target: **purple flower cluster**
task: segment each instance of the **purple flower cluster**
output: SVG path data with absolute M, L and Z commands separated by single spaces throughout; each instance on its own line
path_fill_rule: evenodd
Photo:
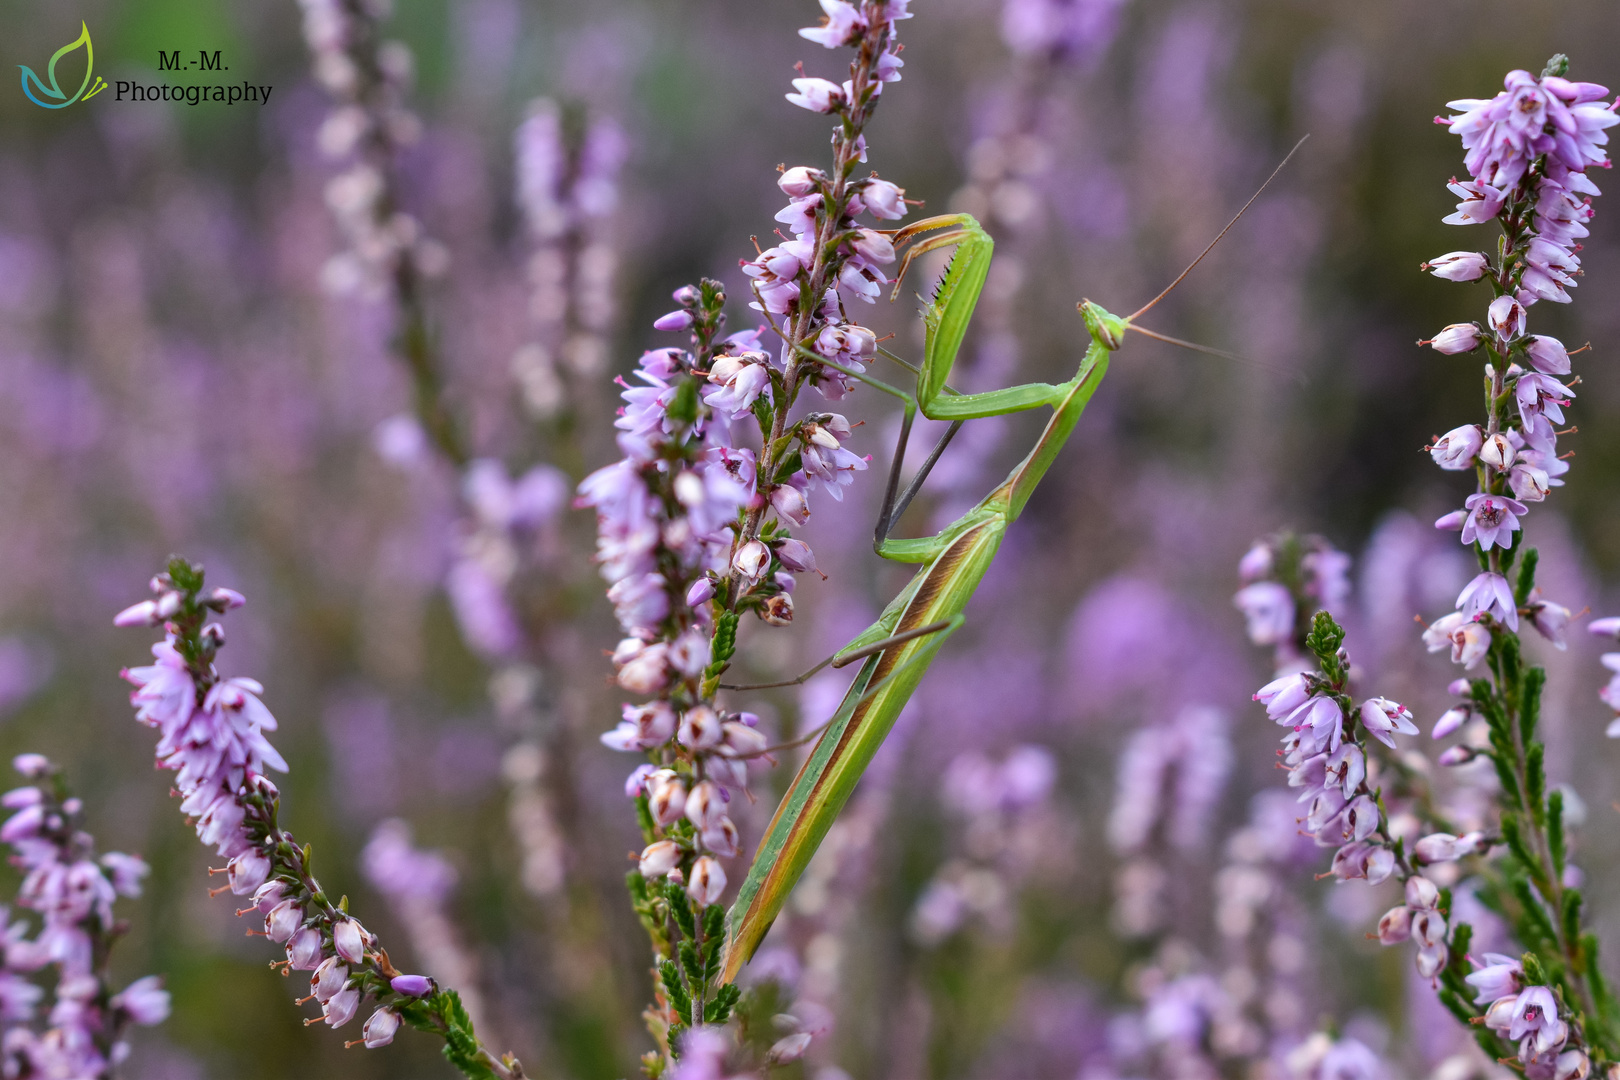
M 1330 873 L 1342 881 L 1361 879 L 1373 885 L 1395 876 L 1405 884 L 1405 903 L 1384 914 L 1378 926 L 1379 941 L 1387 945 L 1412 940 L 1417 946 L 1416 967 L 1422 978 L 1435 980 L 1450 960 L 1447 916 L 1440 909 L 1440 889 L 1419 871 L 1426 865 L 1453 862 L 1468 855 L 1488 851 L 1492 842 L 1479 831 L 1461 837 L 1439 832 L 1424 836 L 1409 847 L 1386 816 L 1383 801 L 1394 792 L 1384 792 L 1379 782 L 1380 764 L 1369 752 L 1368 734 L 1394 751 L 1396 735 L 1417 735 L 1410 710 L 1389 699 L 1374 696 L 1353 707 L 1345 691 L 1349 669 L 1348 655 L 1342 648 L 1342 632 L 1324 616 L 1318 616 L 1310 643 L 1325 667 L 1322 672 L 1300 672 L 1277 678 L 1254 694 L 1275 722 L 1291 729 L 1284 739 L 1283 758 L 1289 786 L 1300 790 L 1298 801 L 1308 807 L 1300 823 L 1319 845 L 1337 847 Z
M 1604 666 L 1614 673 L 1605 687 L 1599 691 L 1599 698 L 1619 715 L 1620 713 L 1620 651 L 1603 654 L 1601 661 Z M 1595 620 L 1587 627 L 1593 635 L 1620 640 L 1620 617 L 1608 617 Z M 1620 715 L 1607 725 L 1606 734 L 1611 738 L 1620 738 Z
M 1475 1003 L 1487 1006 L 1484 1016 L 1484 1027 L 1518 1045 L 1518 1061 L 1527 1080 L 1584 1080 L 1590 1071 L 1590 1057 L 1578 1046 L 1565 1046 L 1571 1042 L 1571 1031 L 1552 989 L 1544 985 L 1525 985 L 1524 964 L 1508 955 L 1485 953 L 1482 960 L 1473 960 L 1476 970 L 1465 979 L 1476 990 Z
M 1248 636 L 1255 645 L 1274 647 L 1276 668 L 1279 675 L 1298 670 L 1305 658 L 1299 647 L 1304 634 L 1302 619 L 1317 609 L 1341 611 L 1350 594 L 1350 558 L 1322 537 L 1279 535 L 1256 542 L 1238 563 L 1242 587 L 1232 600 L 1245 617 Z
M 169 996 L 156 976 L 143 977 L 114 995 L 106 971 L 110 949 L 123 930 L 112 913 L 117 896 L 138 897 L 149 867 L 138 857 L 112 852 L 96 857 L 93 838 L 80 827 L 82 801 L 67 794 L 57 768 L 39 754 L 22 754 L 13 766 L 34 784 L 8 791 L 0 802 L 12 814 L 0 828 L 0 840 L 11 846 L 11 863 L 25 873 L 16 905 L 38 915 L 42 923 L 31 938 L 28 921 L 16 921 L 5 928 L 0 976 L 0 1071 L 7 1077 L 57 1077 L 92 1080 L 111 1076 L 130 1049 L 122 1036 L 130 1024 L 156 1025 L 169 1015 Z M 54 998 L 42 1031 L 31 1026 L 44 991 L 27 977 L 53 965 L 58 972 Z
M 130 606 L 114 619 L 119 627 L 163 626 L 166 637 L 152 647 L 156 664 L 124 670 L 123 677 L 137 688 L 130 696 L 139 721 L 158 730 L 157 766 L 174 772 L 181 810 L 194 822 L 198 838 L 227 860 L 225 885 L 217 890 L 251 898 L 239 914 L 263 917 L 263 935 L 286 950 L 282 970 L 311 972 L 311 998 L 321 1006 L 321 1020 L 336 1029 L 354 1018 L 367 995 L 380 1001 L 357 1042 L 374 1049 L 391 1043 L 407 1009 L 418 1008 L 420 1024 L 434 1025 L 420 999 L 444 999 L 429 978 L 396 972 L 376 937 L 348 913 L 346 903 L 334 903 L 310 873 L 307 854 L 277 822 L 279 796 L 265 769 L 287 770 L 287 764 L 263 734 L 276 729 L 276 721 L 258 697 L 264 690 L 254 679 L 219 677 L 212 660 L 225 639 L 220 623 L 207 620 L 244 604 L 241 594 L 220 587 L 204 594 L 202 570 L 178 559 L 150 583 L 155 598 Z M 439 1031 L 450 1023 L 439 1015 Z M 502 1065 L 478 1046 L 489 1062 Z M 503 1078 L 522 1074 L 499 1070 Z
M 1428 450 L 1441 469 L 1476 471 L 1480 485 L 1462 508 L 1438 519 L 1437 528 L 1461 531 L 1461 541 L 1486 553 L 1513 548 L 1529 503 L 1543 501 L 1570 468 L 1557 452 L 1557 429 L 1575 393 L 1562 379 L 1571 372 L 1570 353 L 1557 338 L 1527 333 L 1527 309 L 1541 299 L 1567 304 L 1581 270 L 1578 254 L 1598 189 L 1585 174 L 1591 166 L 1608 167 L 1606 129 L 1619 121 L 1602 85 L 1568 81 L 1551 68 L 1539 80 L 1523 70 L 1508 74 L 1503 92 L 1488 100 L 1468 99 L 1449 103 L 1460 114 L 1437 120 L 1462 137 L 1470 180 L 1448 185 L 1462 200 L 1446 223 L 1461 225 L 1500 221 L 1505 236 L 1495 261 L 1482 252 L 1454 251 L 1422 265 L 1434 275 L 1461 283 L 1488 279 L 1495 295 L 1483 322 L 1452 324 L 1424 343 L 1447 355 L 1487 349 L 1491 407 L 1486 424 L 1462 426 L 1436 438 Z M 1478 656 L 1479 639 L 1488 646 L 1490 620 L 1481 636 L 1466 641 L 1462 621 L 1483 619 L 1479 609 L 1442 620 L 1429 644 L 1436 650 L 1449 640 L 1459 663 Z M 1469 595 L 1493 592 L 1492 583 L 1474 583 L 1457 604 L 1462 609 Z
M 532 291 L 529 310 L 534 332 L 531 340 L 516 351 L 510 363 L 529 413 L 544 420 L 557 414 L 565 405 L 564 373 L 580 377 L 595 376 L 605 365 L 615 311 L 613 286 L 618 256 L 611 239 L 613 212 L 618 204 L 618 173 L 629 151 L 627 138 L 611 117 L 593 117 L 576 146 L 565 138 L 561 108 L 550 99 L 537 99 L 513 137 L 517 201 L 535 246 L 526 267 Z
M 449 261 L 444 246 L 424 236 L 418 220 L 396 208 L 387 169 L 397 151 L 420 138 L 421 122 L 402 105 L 403 91 L 413 72 L 412 54 L 401 42 L 379 42 L 378 5 L 346 3 L 341 0 L 301 0 L 304 38 L 313 55 L 315 79 L 340 102 L 323 123 L 317 135 L 318 146 L 328 157 L 349 162 L 347 168 L 328 183 L 325 199 L 349 246 L 330 260 L 323 269 L 323 284 L 336 295 L 358 294 L 374 298 L 384 296 L 400 274 L 429 277 L 442 273 Z
M 711 700 L 734 645 L 737 615 L 750 611 L 776 627 L 792 621 L 795 575 L 816 569 L 815 553 L 789 530 L 805 524 L 818 491 L 836 500 L 868 462 L 845 447 L 853 426 L 838 413 L 809 412 L 790 422 L 788 415 L 804 382 L 832 401 L 844 397 L 876 350 L 876 336 L 846 315 L 848 297 L 872 303 L 888 280 L 881 268 L 895 258 L 889 238 L 854 221 L 861 213 L 892 220 L 905 214 L 904 192 L 878 177 L 851 178 L 855 163 L 866 160 L 862 127 L 885 83 L 900 78 L 893 23 L 907 16 L 904 0 L 871 0 L 859 7 L 837 0 L 824 0 L 825 24 L 801 33 L 828 48 L 857 48 L 849 82 L 796 78 L 792 102 L 840 117 L 832 172 L 800 166 L 784 171 L 778 184 L 791 202 L 777 217 L 794 237 L 744 263 L 758 309 L 782 342 L 773 358 L 759 328 L 722 337 L 724 293 L 712 280 L 676 290 L 677 309 L 654 322 L 660 331 L 690 333 L 691 348 L 662 348 L 644 353 L 616 422 L 623 459 L 590 475 L 580 484 L 578 504 L 598 512 L 597 559 L 625 637 L 612 654 L 620 688 L 652 700 L 624 706 L 620 724 L 602 739 L 611 748 L 650 755 L 626 784 L 627 795 L 646 799 L 658 831 L 643 853 L 640 872 L 652 879 L 676 874 L 699 904 L 714 903 L 727 883 L 717 857 L 735 856 L 739 839 L 726 804 L 747 783 L 747 762 L 767 748 L 751 714 L 718 710 Z M 759 450 L 743 444 L 750 417 L 759 428 Z

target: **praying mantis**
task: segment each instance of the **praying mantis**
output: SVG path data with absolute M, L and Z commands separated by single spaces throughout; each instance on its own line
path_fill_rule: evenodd
M 905 411 L 874 537 L 874 549 L 881 558 L 922 567 L 873 624 L 828 661 L 836 667 L 863 660 L 848 691 L 778 806 L 727 918 L 720 982 L 732 983 L 758 947 L 808 863 L 947 638 L 964 622 L 963 611 L 991 564 L 1005 536 L 1072 433 L 1129 329 L 1178 344 L 1188 344 L 1135 326 L 1134 320 L 1158 303 L 1206 256 L 1270 183 L 1270 177 L 1214 240 L 1170 286 L 1133 315 L 1120 318 L 1087 299 L 1077 305 L 1090 340 L 1074 376 L 1060 384 L 1033 383 L 980 393 L 957 393 L 946 384 L 987 277 L 994 244 L 988 233 L 968 214 L 924 218 L 892 234 L 896 248 L 906 247 L 894 295 L 914 259 L 930 251 L 956 248 L 933 296 L 924 305 L 924 362 L 916 368 L 885 350 L 885 356 L 916 373 L 915 394 L 833 363 L 802 347 L 799 355 L 843 372 L 901 400 Z M 888 535 L 960 425 L 967 420 L 1050 407 L 1051 416 L 1033 447 L 1001 483 L 968 512 L 931 537 L 897 539 Z M 917 412 L 928 418 L 953 422 L 902 494 L 897 494 L 907 440 Z M 780 684 L 724 687 L 740 690 Z

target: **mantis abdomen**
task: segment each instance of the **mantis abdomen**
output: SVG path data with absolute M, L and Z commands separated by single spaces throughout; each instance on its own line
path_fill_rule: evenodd
M 730 912 L 721 980 L 730 983 L 757 948 L 785 900 L 948 635 L 936 634 L 902 642 L 866 660 L 850 687 L 836 715 L 795 778 L 766 831 L 749 873 Z M 889 611 L 863 638 L 878 632 L 879 637 L 899 634 L 945 620 L 957 620 L 989 566 L 1005 534 L 1006 518 L 986 517 L 959 533 L 914 579 L 897 614 Z

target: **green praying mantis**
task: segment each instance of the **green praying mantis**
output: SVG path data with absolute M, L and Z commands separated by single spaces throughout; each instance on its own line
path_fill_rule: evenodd
M 800 683 L 827 663 L 840 666 L 863 661 L 846 694 L 778 806 L 727 918 L 721 982 L 732 982 L 760 944 L 794 886 L 949 635 L 964 622 L 963 611 L 988 570 L 1006 534 L 1065 445 L 1130 329 L 1180 345 L 1189 344 L 1134 326 L 1134 322 L 1179 284 L 1266 189 L 1264 184 L 1207 248 L 1160 294 L 1130 317 L 1115 316 L 1087 299 L 1077 305 L 1090 339 L 1074 377 L 1060 384 L 1033 383 L 980 393 L 957 393 L 946 384 L 988 274 L 994 242 L 976 220 L 964 213 L 921 220 L 893 233 L 896 248 L 906 248 L 891 301 L 915 258 L 931 251 L 956 248 L 933 296 L 924 305 L 925 341 L 923 363 L 917 368 L 885 350 L 884 355 L 916 374 L 915 394 L 835 364 L 801 347 L 802 357 L 841 371 L 901 400 L 905 411 L 875 533 L 874 549 L 881 558 L 922 567 L 873 624 L 817 669 L 784 683 L 721 686 L 740 691 Z M 963 421 L 1050 407 L 1052 414 L 1034 446 L 1001 483 L 968 512 L 931 537 L 898 539 L 888 535 Z M 916 413 L 952 423 L 903 492 L 899 493 L 901 465 Z

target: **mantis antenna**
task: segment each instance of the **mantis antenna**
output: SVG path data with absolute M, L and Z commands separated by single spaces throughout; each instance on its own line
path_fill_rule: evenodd
M 1299 140 L 1280 163 L 1233 218 L 1198 256 L 1164 290 L 1145 305 L 1125 320 L 1129 323 L 1152 308 L 1178 286 L 1181 282 L 1224 237 L 1282 170 L 1309 137 L 1308 134 Z
M 1309 380 L 1303 372 L 1292 372 L 1250 357 L 1177 338 L 1128 323 L 1126 328 L 1154 339 L 1194 351 L 1206 353 L 1254 367 L 1280 377 L 1288 378 L 1303 386 L 1308 385 Z

